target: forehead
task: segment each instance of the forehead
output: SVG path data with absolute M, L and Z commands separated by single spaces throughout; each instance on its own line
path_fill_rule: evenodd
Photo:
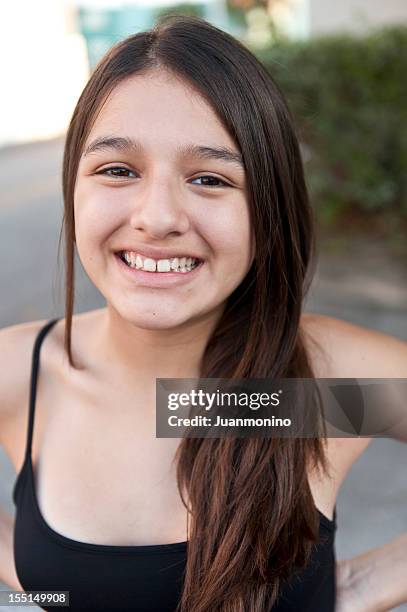
M 232 139 L 211 107 L 201 94 L 186 81 L 166 71 L 159 70 L 142 75 L 135 75 L 128 78 L 117 86 L 109 96 L 99 113 L 88 137 L 87 142 L 98 136 L 108 133 L 134 137 L 147 143 L 161 143 L 165 141 L 185 140 L 197 142 L 209 142 L 227 145 L 235 147 Z

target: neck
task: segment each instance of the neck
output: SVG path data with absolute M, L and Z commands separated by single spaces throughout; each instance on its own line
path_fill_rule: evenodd
M 155 383 L 155 378 L 197 378 L 200 374 L 202 357 L 209 338 L 223 311 L 213 312 L 195 321 L 189 321 L 185 325 L 175 328 L 160 330 L 143 329 L 130 322 L 123 319 L 116 310 L 108 306 L 101 313 L 101 321 L 98 331 L 94 350 L 98 357 L 98 362 L 108 364 L 110 375 L 128 378 L 134 384 L 150 385 Z

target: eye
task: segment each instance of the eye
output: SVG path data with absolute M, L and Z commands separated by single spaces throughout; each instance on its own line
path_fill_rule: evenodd
M 131 173 L 135 176 L 135 173 L 129 169 L 125 167 L 116 166 L 112 167 L 105 168 L 94 173 L 97 174 L 104 175 L 113 178 L 126 178 L 134 178 L 128 175 Z M 192 181 L 201 180 L 205 181 L 200 186 L 209 187 L 230 187 L 230 185 L 224 181 L 217 177 L 212 175 L 203 175 L 192 180 Z
M 194 181 L 204 179 L 209 179 L 209 182 L 205 181 L 201 186 L 210 187 L 230 187 L 230 185 L 224 181 L 217 177 L 212 175 L 202 175 L 191 180 Z M 213 184 L 217 182 L 222 184 Z
M 131 170 L 125 167 L 109 167 L 96 172 L 95 174 L 99 174 L 107 176 L 111 178 L 133 178 L 122 173 L 132 173 L 134 174 Z M 109 172 L 113 172 L 110 175 Z M 118 173 L 115 172 L 118 171 Z

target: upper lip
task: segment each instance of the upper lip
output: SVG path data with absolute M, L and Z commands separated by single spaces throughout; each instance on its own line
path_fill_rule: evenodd
M 125 247 L 116 252 L 122 253 L 126 251 L 130 252 L 134 252 L 139 255 L 146 258 L 151 258 L 155 260 L 164 259 L 172 259 L 176 257 L 189 257 L 197 259 L 202 261 L 202 257 L 195 254 L 187 249 L 183 249 L 181 248 L 176 250 L 172 249 L 173 250 L 162 249 L 145 246 L 136 247 L 132 246 L 130 247 Z

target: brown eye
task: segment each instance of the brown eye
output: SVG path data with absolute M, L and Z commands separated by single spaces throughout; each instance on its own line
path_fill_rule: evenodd
M 191 180 L 195 181 L 197 180 L 201 180 L 205 181 L 201 184 L 201 186 L 214 187 L 227 187 L 229 186 L 226 182 L 222 180 L 217 177 L 210 175 L 203 175 L 201 176 Z
M 100 174 L 111 177 L 112 178 L 133 178 L 123 173 L 132 173 L 132 171 L 127 168 L 123 167 L 109 167 L 111 168 L 106 168 L 100 171 L 96 172 L 96 174 Z M 110 171 L 113 174 L 109 174 Z

